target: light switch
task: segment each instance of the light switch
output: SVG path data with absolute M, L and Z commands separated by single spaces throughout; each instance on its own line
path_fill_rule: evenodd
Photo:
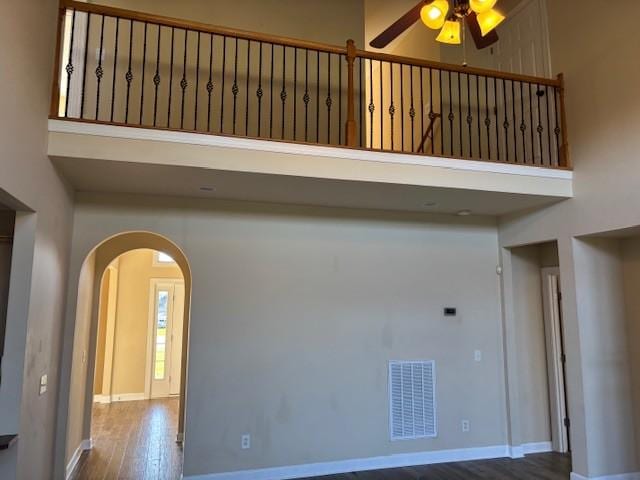
M 481 362 L 482 360 L 482 351 L 480 350 L 475 350 L 474 357 L 475 361 L 477 362 Z
M 47 385 L 48 379 L 47 374 L 43 374 L 40 379 L 39 391 L 39 395 L 43 395 L 47 390 Z

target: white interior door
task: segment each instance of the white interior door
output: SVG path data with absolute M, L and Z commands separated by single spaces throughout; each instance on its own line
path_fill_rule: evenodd
M 150 398 L 157 398 L 167 397 L 173 394 L 179 394 L 180 384 L 180 375 L 183 315 L 184 311 L 184 284 L 182 280 L 169 280 L 163 281 L 155 280 L 153 290 L 154 294 L 153 301 L 152 317 L 150 323 L 151 336 L 150 387 Z
M 565 364 L 566 360 L 563 342 L 564 337 L 562 328 L 559 286 L 559 268 L 542 268 L 542 280 L 544 315 L 546 347 L 547 354 L 548 376 L 552 439 L 552 446 L 554 451 L 564 453 L 569 451 L 568 418 L 565 384 Z

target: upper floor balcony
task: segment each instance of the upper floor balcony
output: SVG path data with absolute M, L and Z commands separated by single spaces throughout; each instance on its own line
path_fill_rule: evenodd
M 63 0 L 60 9 L 59 35 L 50 120 L 50 156 L 79 189 L 204 195 L 210 182 L 221 197 L 383 208 L 423 210 L 425 203 L 439 203 L 442 211 L 453 212 L 472 204 L 478 213 L 498 215 L 567 198 L 572 194 L 562 78 L 549 79 L 427 61 L 361 50 L 351 41 L 338 46 L 236 30 L 92 4 Z M 154 174 L 153 186 L 145 189 L 140 179 Z M 238 190 L 251 184 L 251 193 L 237 194 Z M 339 200 L 356 192 L 359 200 Z M 455 192 L 464 193 L 457 202 Z

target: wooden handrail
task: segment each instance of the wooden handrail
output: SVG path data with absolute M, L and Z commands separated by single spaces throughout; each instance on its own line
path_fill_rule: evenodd
M 539 85 L 544 85 L 554 87 L 560 87 L 560 83 L 558 79 L 554 79 L 509 73 L 486 69 L 444 63 L 401 56 L 385 54 L 385 53 L 357 50 L 355 54 L 359 57 L 378 61 L 416 66 L 459 73 L 521 82 Z
M 428 127 L 425 131 L 420 144 L 416 152 L 420 152 L 424 153 L 425 152 L 424 148 L 427 140 L 433 130 L 434 124 L 435 124 L 435 120 L 441 118 L 441 113 L 434 113 L 430 120 Z
M 345 47 L 273 35 L 235 29 L 173 18 L 159 15 L 151 14 L 113 7 L 68 0 L 61 0 L 61 7 L 112 17 L 156 24 L 164 26 L 204 33 L 208 33 L 254 41 L 274 44 L 345 55 L 347 52 Z

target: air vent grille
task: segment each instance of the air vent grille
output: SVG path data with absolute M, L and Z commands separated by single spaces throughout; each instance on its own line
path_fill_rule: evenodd
M 436 436 L 435 365 L 434 361 L 390 361 L 389 366 L 390 425 L 391 440 L 395 440 L 423 438 Z

